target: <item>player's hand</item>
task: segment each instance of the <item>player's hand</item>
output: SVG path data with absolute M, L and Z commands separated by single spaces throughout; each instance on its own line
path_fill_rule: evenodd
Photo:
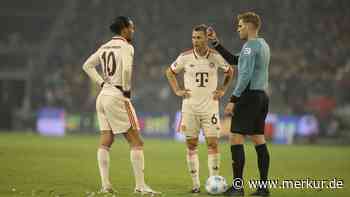
M 219 89 L 217 90 L 216 90 L 212 93 L 214 94 L 213 99 L 215 100 L 219 100 L 223 95 L 224 97 L 225 92 L 223 90 Z
M 211 43 L 217 42 L 219 41 L 217 37 L 217 35 L 215 31 L 212 27 L 208 27 L 207 31 L 207 35 L 208 39 Z
M 190 94 L 190 90 L 187 89 L 183 90 L 179 89 L 181 90 L 177 90 L 175 94 L 178 96 L 185 98 L 189 98 L 191 95 Z
M 224 115 L 229 116 L 233 116 L 234 115 L 233 112 L 235 105 L 233 102 L 229 102 L 226 106 L 224 110 Z

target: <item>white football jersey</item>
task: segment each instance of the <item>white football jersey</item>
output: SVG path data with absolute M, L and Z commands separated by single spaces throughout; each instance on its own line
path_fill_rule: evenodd
M 83 67 L 90 67 L 100 65 L 102 68 L 103 73 L 101 78 L 97 76 L 91 76 L 96 74 L 88 71 L 88 73 L 95 81 L 100 84 L 104 81 L 105 83 L 102 90 L 100 94 L 109 95 L 113 96 L 114 95 L 122 96 L 122 92 L 118 90 L 115 86 L 119 86 L 123 88 L 124 91 L 130 91 L 131 87 L 132 64 L 133 64 L 134 49 L 132 45 L 128 43 L 126 39 L 119 36 L 114 37 L 108 42 L 104 44 L 93 54 L 88 58 Z
M 176 60 L 172 63 L 170 67 L 172 71 L 176 74 L 182 71 L 184 72 L 184 83 L 185 89 L 189 89 L 191 94 L 190 98 L 183 99 L 182 108 L 182 112 L 195 113 L 205 113 L 212 112 L 217 113 L 219 108 L 218 104 L 218 100 L 213 99 L 214 94 L 212 93 L 217 89 L 218 77 L 218 68 L 224 69 L 224 72 L 228 72 L 230 67 L 228 63 L 224 59 L 218 52 L 210 48 L 205 56 L 200 56 L 196 53 L 194 49 L 190 49 L 180 54 Z

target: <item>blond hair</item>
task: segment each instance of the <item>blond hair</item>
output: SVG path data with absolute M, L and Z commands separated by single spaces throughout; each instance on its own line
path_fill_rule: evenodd
M 241 20 L 245 23 L 252 23 L 258 31 L 260 29 L 261 25 L 261 20 L 259 15 L 253 12 L 244 12 L 246 13 L 239 14 L 237 17 L 237 21 Z

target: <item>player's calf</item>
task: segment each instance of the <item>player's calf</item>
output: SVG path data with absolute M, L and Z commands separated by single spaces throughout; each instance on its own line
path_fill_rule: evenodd
M 97 151 L 97 157 L 100 174 L 102 184 L 102 188 L 101 192 L 103 190 L 107 191 L 112 190 L 112 185 L 110 181 L 109 174 L 110 159 L 109 152 L 111 146 L 113 142 L 113 136 L 114 138 L 112 131 L 101 131 L 100 141 L 100 145 Z
M 207 138 L 208 154 L 208 164 L 209 176 L 214 176 L 219 175 L 220 161 L 220 154 L 218 148 L 218 139 L 216 138 Z
M 188 169 L 189 172 L 191 176 L 193 184 L 192 190 L 198 190 L 198 192 L 200 187 L 199 172 L 199 159 L 197 151 L 198 142 L 198 138 L 192 138 L 186 140 L 187 149 L 186 158 Z

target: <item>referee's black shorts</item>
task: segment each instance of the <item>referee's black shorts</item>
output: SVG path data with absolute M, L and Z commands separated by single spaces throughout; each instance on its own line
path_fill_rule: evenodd
M 235 104 L 231 124 L 231 133 L 236 133 L 246 135 L 259 135 L 264 134 L 265 121 L 266 115 L 267 117 L 269 103 L 269 99 L 265 91 L 257 90 L 247 90 L 242 93 L 239 99 Z

